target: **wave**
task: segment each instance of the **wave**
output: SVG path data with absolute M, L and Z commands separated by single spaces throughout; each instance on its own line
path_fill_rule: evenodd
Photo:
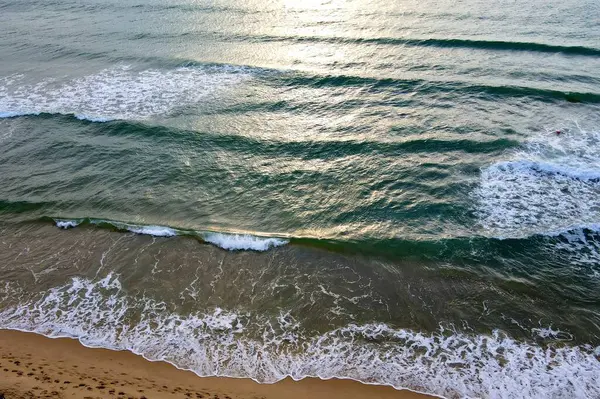
M 543 253 L 548 262 L 562 264 L 566 261 L 583 266 L 580 272 L 587 276 L 600 273 L 600 222 L 586 223 L 563 224 L 559 227 L 528 231 L 520 227 L 518 231 L 494 229 L 470 236 L 447 237 L 441 240 L 418 240 L 406 238 L 390 238 L 364 237 L 359 240 L 345 240 L 320 238 L 305 236 L 270 237 L 243 233 L 229 233 L 180 229 L 166 226 L 142 225 L 99 219 L 84 218 L 80 219 L 63 219 L 42 217 L 41 221 L 55 223 L 57 227 L 65 229 L 88 225 L 123 232 L 127 232 L 158 237 L 189 237 L 231 251 L 249 250 L 262 252 L 288 244 L 319 249 L 348 255 L 371 256 L 387 260 L 410 259 L 418 259 L 429 261 L 436 259 L 465 265 L 485 263 L 501 269 L 504 263 L 498 261 L 499 254 L 510 252 L 512 257 L 528 256 L 533 253 Z
M 93 225 L 121 231 L 125 231 L 143 235 L 148 235 L 156 237 L 164 237 L 185 236 L 197 238 L 204 242 L 212 244 L 226 250 L 241 250 L 266 251 L 272 248 L 285 245 L 290 241 L 286 239 L 273 237 L 264 237 L 248 234 L 224 233 L 219 232 L 187 230 L 177 229 L 165 226 L 131 224 L 122 222 L 99 219 L 81 218 L 83 219 L 61 219 L 43 218 L 42 220 L 50 219 L 54 221 L 57 227 L 65 229 L 72 228 L 82 225 Z
M 600 152 L 600 133 L 580 131 L 565 131 L 560 136 L 552 132 L 541 134 L 529 140 L 522 149 L 515 151 L 509 155 L 512 160 L 495 163 L 482 170 L 479 185 L 475 191 L 476 214 L 484 228 L 492 234 L 503 237 L 524 237 L 534 234 L 547 234 L 554 235 L 581 228 L 596 229 L 600 220 L 600 209 L 597 205 L 597 199 L 600 194 L 600 163 L 596 155 Z
M 182 129 L 174 127 L 149 124 L 143 122 L 118 120 L 101 126 L 94 134 L 118 137 L 150 138 L 153 142 L 167 143 L 174 142 L 181 143 L 184 139 L 186 144 L 207 151 L 216 148 L 234 153 L 278 157 L 284 156 L 299 157 L 305 160 L 314 159 L 334 159 L 350 156 L 362 156 L 373 154 L 380 156 L 396 156 L 402 153 L 427 153 L 455 151 L 469 153 L 488 153 L 499 152 L 519 145 L 519 141 L 503 138 L 498 138 L 485 140 L 418 138 L 413 136 L 398 138 L 393 141 L 365 140 L 348 139 L 344 140 L 335 139 L 302 141 L 267 139 L 226 133 L 214 134 Z M 92 121 L 81 121 L 73 116 L 40 113 L 29 117 L 42 119 L 61 118 L 60 123 L 88 124 Z
M 595 243 L 600 241 L 600 217 L 596 199 L 600 188 L 594 169 L 590 163 L 581 166 L 541 162 L 521 161 L 503 161 L 482 170 L 479 183 L 468 198 L 472 200 L 471 216 L 465 221 L 471 227 L 443 237 L 417 236 L 383 236 L 377 233 L 341 236 L 334 231 L 321 231 L 317 237 L 308 231 L 271 231 L 260 233 L 240 231 L 218 231 L 201 225 L 185 228 L 186 224 L 165 226 L 151 219 L 145 224 L 112 219 L 103 214 L 99 217 L 46 217 L 65 205 L 52 202 L 29 202 L 0 200 L 0 212 L 4 223 L 17 223 L 26 229 L 38 222 L 55 224 L 58 228 L 91 227 L 121 232 L 163 237 L 187 237 L 228 250 L 248 250 L 263 251 L 289 244 L 345 254 L 379 258 L 394 261 L 411 259 L 427 261 L 446 260 L 460 264 L 488 263 L 502 268 L 501 254 L 512 253 L 511 257 L 530 256 L 524 249 L 545 257 L 549 263 L 564 262 L 567 256 L 570 262 L 580 261 L 597 270 L 596 264 L 600 265 L 600 249 Z M 590 150 L 589 156 L 594 158 L 594 146 L 579 145 Z M 447 214 L 448 210 L 440 210 Z
M 202 313 L 182 314 L 171 310 L 162 302 L 146 297 L 134 297 L 123 288 L 118 276 L 111 273 L 95 281 L 76 276 L 64 285 L 52 288 L 32 298 L 3 306 L 0 311 L 0 328 L 35 332 L 51 337 L 69 337 L 78 339 L 86 346 L 131 351 L 148 359 L 167 361 L 180 368 L 190 370 L 201 376 L 221 376 L 250 378 L 263 383 L 272 383 L 287 377 L 298 380 L 306 377 L 347 378 L 373 384 L 389 385 L 449 397 L 563 397 L 582 398 L 599 396 L 600 362 L 600 347 L 570 346 L 564 342 L 567 337 L 552 329 L 535 329 L 531 336 L 558 337 L 557 344 L 541 344 L 516 340 L 498 330 L 488 334 L 468 334 L 441 327 L 437 332 L 423 332 L 393 327 L 384 323 L 348 324 L 319 333 L 305 331 L 301 324 L 289 313 L 282 311 L 277 315 L 262 315 L 244 311 L 215 308 Z M 17 298 L 8 291 L 1 302 Z
M 248 67 L 191 63 L 171 69 L 156 69 L 136 70 L 128 66 L 120 66 L 104 70 L 98 73 L 71 80 L 59 85 L 51 78 L 32 84 L 26 84 L 24 75 L 12 75 L 0 79 L 0 118 L 47 114 L 72 115 L 78 119 L 100 122 L 118 120 L 141 121 L 159 117 L 166 117 L 178 110 L 199 104 L 213 94 L 235 86 L 253 75 Z M 589 92 L 565 92 L 557 90 L 518 86 L 494 86 L 452 81 L 435 81 L 364 77 L 347 75 L 312 75 L 296 72 L 270 73 L 264 83 L 270 85 L 276 84 L 286 87 L 311 87 L 370 86 L 374 90 L 385 90 L 392 88 L 428 95 L 441 94 L 455 95 L 459 93 L 480 97 L 505 98 L 531 98 L 546 102 L 563 101 L 578 103 L 600 103 L 600 94 Z M 287 109 L 285 103 L 270 104 L 276 112 Z M 306 109 L 314 109 L 314 103 L 299 104 Z
M 369 38 L 359 37 L 319 36 L 255 35 L 237 35 L 229 32 L 223 33 L 200 31 L 187 32 L 173 34 L 145 34 L 143 38 L 165 39 L 165 37 L 176 38 L 195 36 L 202 37 L 210 37 L 225 41 L 253 42 L 327 43 L 348 45 L 357 44 L 370 44 L 390 46 L 449 48 L 460 48 L 476 50 L 525 52 L 538 53 L 549 53 L 573 56 L 600 57 L 600 49 L 594 47 L 557 45 L 535 42 L 528 42 L 493 40 L 482 40 L 458 38 L 430 38 L 374 37 Z
M 11 213 L 18 214 L 38 211 L 46 207 L 53 205 L 52 203 L 46 202 L 17 201 L 0 200 L 0 214 L 5 213 Z
M 246 41 L 250 39 L 254 41 L 297 42 L 331 43 L 340 44 L 369 44 L 418 47 L 457 48 L 462 48 L 478 50 L 507 51 L 550 53 L 581 56 L 600 57 L 600 49 L 592 47 L 578 46 L 568 46 L 556 45 L 533 42 L 521 42 L 511 41 L 489 40 L 457 39 L 429 38 L 395 38 L 385 37 L 363 38 L 339 37 L 307 36 L 285 36 L 261 35 L 249 37 L 240 35 L 233 37 L 240 41 Z M 222 39 L 231 39 L 229 35 L 223 35 Z
M 57 220 L 56 222 L 56 226 L 63 229 L 73 228 L 79 225 L 80 223 L 79 221 L 73 220 Z
M 177 231 L 171 228 L 162 226 L 139 226 L 129 225 L 125 228 L 129 231 L 137 234 L 154 236 L 155 237 L 172 237 L 177 235 Z
M 247 69 L 212 65 L 189 67 L 180 67 L 169 70 L 152 69 L 136 70 L 129 66 L 121 65 L 57 85 L 53 79 L 48 79 L 32 84 L 25 84 L 25 75 L 16 75 L 0 78 L 0 117 L 11 117 L 27 115 L 38 115 L 43 113 L 73 115 L 77 118 L 98 122 L 105 122 L 111 120 L 143 120 L 155 117 L 168 115 L 177 109 L 195 105 L 214 92 L 236 85 L 249 76 Z
M 480 97 L 505 98 L 532 98 L 543 102 L 560 101 L 565 101 L 573 103 L 589 103 L 593 104 L 600 103 L 600 93 L 586 92 L 567 92 L 558 90 L 521 86 L 496 86 L 453 81 L 432 81 L 417 79 L 378 78 L 349 75 L 308 75 L 294 74 L 279 77 L 283 85 L 292 86 L 325 87 L 368 86 L 376 90 L 383 90 L 390 87 L 408 91 L 417 91 L 422 95 L 442 93 L 449 93 L 453 94 L 460 93 Z
M 559 53 L 571 55 L 588 56 L 592 56 L 596 57 L 600 56 L 600 49 L 590 47 L 578 46 L 566 46 L 554 45 L 532 42 L 519 42 L 509 41 L 487 40 L 451 39 L 437 39 L 431 38 L 429 39 L 405 40 L 405 44 L 419 46 L 429 46 L 447 48 L 467 48 L 488 50 L 519 51 L 549 53 Z
M 288 240 L 276 238 L 267 238 L 259 237 L 247 234 L 234 234 L 212 233 L 205 233 L 203 236 L 204 241 L 208 242 L 227 250 L 246 250 L 265 251 L 271 248 L 284 245 L 288 243 Z

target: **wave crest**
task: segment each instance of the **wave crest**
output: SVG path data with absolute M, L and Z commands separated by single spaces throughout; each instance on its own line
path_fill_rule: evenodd
M 204 231 L 200 231 L 180 230 L 166 226 L 146 225 L 139 225 L 107 220 L 93 219 L 55 219 L 54 221 L 57 227 L 65 229 L 77 227 L 82 224 L 90 224 L 98 226 L 104 226 L 133 233 L 158 237 L 190 236 L 198 238 L 205 242 L 212 244 L 226 250 L 242 250 L 265 251 L 275 247 L 282 246 L 288 244 L 289 240 L 281 238 L 271 237 L 264 237 L 248 234 L 224 233 Z
M 234 234 L 212 233 L 207 233 L 202 236 L 204 240 L 227 250 L 246 250 L 265 251 L 273 247 L 281 246 L 286 244 L 290 241 L 284 239 L 274 238 L 267 238 L 259 237 L 247 234 Z

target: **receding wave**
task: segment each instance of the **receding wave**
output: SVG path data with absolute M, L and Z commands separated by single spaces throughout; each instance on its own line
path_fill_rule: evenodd
M 0 328 L 30 331 L 53 337 L 70 337 L 79 339 L 84 345 L 119 350 L 128 350 L 152 360 L 162 360 L 204 376 L 223 376 L 251 378 L 264 383 L 272 383 L 289 376 L 296 379 L 312 376 L 324 378 L 348 378 L 370 383 L 411 389 L 448 397 L 510 397 L 515 398 L 538 397 L 597 397 L 600 393 L 597 382 L 600 377 L 600 347 L 543 344 L 516 340 L 498 330 L 485 334 L 469 334 L 441 328 L 436 332 L 423 332 L 393 327 L 383 323 L 350 324 L 318 333 L 308 331 L 286 311 L 271 316 L 240 310 L 214 308 L 203 313 L 183 314 L 165 308 L 164 304 L 146 296 L 135 296 L 124 289 L 118 275 L 110 273 L 104 277 L 94 280 L 79 277 L 27 299 L 3 306 L 0 312 Z M 565 341 L 559 331 L 535 328 L 531 336 L 557 336 L 559 341 Z M 3 288 L 3 299 L 19 297 L 8 286 Z

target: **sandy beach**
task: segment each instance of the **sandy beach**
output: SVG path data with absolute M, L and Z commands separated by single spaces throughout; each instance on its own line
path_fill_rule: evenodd
M 165 362 L 150 362 L 130 352 L 86 348 L 74 339 L 51 339 L 35 334 L 9 330 L 0 330 L 0 392 L 5 399 L 62 398 L 88 399 L 105 398 L 149 399 L 160 398 L 262 399 L 283 398 L 295 399 L 304 398 L 320 399 L 331 398 L 411 399 L 430 397 L 405 390 L 401 391 L 388 387 L 367 385 L 348 380 L 335 380 L 305 379 L 298 382 L 288 379 L 275 384 L 259 384 L 249 379 L 215 378 L 204 378 L 187 371 L 182 371 Z

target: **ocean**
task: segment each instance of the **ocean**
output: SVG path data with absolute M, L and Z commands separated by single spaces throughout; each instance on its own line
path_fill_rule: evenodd
M 243 377 L 270 384 L 286 377 L 344 378 L 424 392 L 448 398 L 600 398 L 600 2 L 589 0 L 416 1 L 344 0 L 0 0 L 0 327 L 79 339 L 85 346 L 130 350 L 151 360 L 163 360 L 203 376 Z

